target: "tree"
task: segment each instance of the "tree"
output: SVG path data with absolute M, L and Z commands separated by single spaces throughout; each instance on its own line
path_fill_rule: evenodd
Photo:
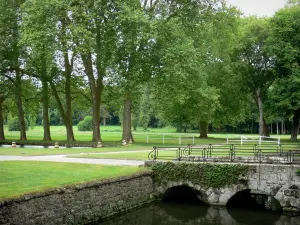
M 108 0 L 106 1 L 97 0 L 93 1 L 76 1 L 71 4 L 72 18 L 72 23 L 69 27 L 73 37 L 72 41 L 76 44 L 76 48 L 81 60 L 83 67 L 83 72 L 87 78 L 92 103 L 93 125 L 93 141 L 101 141 L 100 126 L 100 109 L 102 94 L 104 87 L 103 81 L 108 76 L 111 71 L 112 65 L 112 58 L 115 51 L 117 31 L 117 27 L 116 23 L 119 10 L 119 1 L 114 1 Z
M 21 21 L 20 7 L 24 0 L 18 0 L 12 1 L 0 0 L 0 9 L 2 9 L 2 12 L 0 16 L 0 33 L 1 31 L 0 44 L 1 46 L 0 53 L 2 60 L 0 64 L 0 75 L 6 77 L 14 85 L 13 88 L 15 96 L 15 100 L 17 107 L 18 111 L 18 115 L 20 123 L 20 140 L 27 140 L 26 134 L 25 121 L 23 105 L 22 94 L 22 81 L 24 73 L 22 69 L 22 57 L 23 49 L 19 46 L 19 42 L 21 35 L 20 27 Z
M 236 68 L 239 74 L 243 77 L 244 83 L 253 97 L 258 107 L 259 115 L 259 134 L 262 136 L 269 136 L 269 132 L 264 117 L 263 101 L 266 96 L 266 92 L 268 88 L 271 84 L 274 77 L 274 59 L 268 52 L 266 45 L 266 41 L 269 35 L 270 31 L 270 25 L 266 19 L 259 19 L 251 17 L 242 24 L 242 32 L 240 42 L 240 46 L 237 47 L 236 52 Z
M 31 55 L 33 63 L 31 65 L 37 75 L 41 80 L 43 87 L 43 98 L 47 100 L 48 87 L 49 83 L 51 88 L 67 132 L 67 141 L 75 141 L 73 130 L 72 113 L 72 85 L 77 81 L 73 77 L 74 63 L 76 55 L 76 50 L 72 41 L 72 35 L 69 27 L 71 23 L 70 2 L 54 0 L 39 1 L 35 0 L 28 0 L 24 6 L 24 16 L 25 22 L 24 26 L 29 30 L 25 36 L 25 40 L 31 44 L 30 49 L 33 51 Z M 47 118 L 48 103 L 45 100 L 44 105 L 44 114 L 46 139 L 49 139 L 49 128 Z M 64 94 L 63 98 L 61 98 L 59 92 L 63 92 Z M 37 17 L 39 22 L 35 23 Z
M 300 46 L 299 48 L 300 39 L 299 35 L 300 31 L 300 6 L 296 5 L 279 10 L 271 20 L 271 35 L 269 39 L 269 48 L 271 53 L 275 54 L 276 70 L 279 77 L 273 88 L 275 89 L 274 96 L 279 97 L 280 101 L 276 101 L 276 105 L 280 107 L 286 107 L 285 111 L 287 115 L 292 115 L 293 121 L 293 125 L 291 137 L 291 141 L 297 141 L 297 136 L 299 127 L 300 109 L 298 97 L 299 93 L 298 89 L 300 74 Z M 281 93 L 284 98 L 277 95 L 277 93 Z
M 5 140 L 4 127 L 4 115 L 5 109 L 4 111 L 5 102 L 9 97 L 11 94 L 10 85 L 11 85 L 8 80 L 7 80 L 3 77 L 0 76 L 0 82 L 2 89 L 1 87 L 0 94 L 0 140 Z
M 121 4 L 121 11 L 120 9 L 117 31 L 117 45 L 115 59 L 116 70 L 115 75 L 111 81 L 117 83 L 120 92 L 123 97 L 123 113 L 122 126 L 123 130 L 122 137 L 126 142 L 133 141 L 132 129 L 132 113 L 134 97 L 142 94 L 143 85 L 150 79 L 151 74 L 151 70 L 148 70 L 146 63 L 148 63 L 148 57 L 147 57 L 152 46 L 151 38 L 154 38 L 150 34 L 151 28 L 150 24 L 151 22 L 149 18 L 146 14 L 146 10 L 147 6 L 142 4 L 140 1 L 132 0 Z
M 161 65 L 159 65 L 161 77 L 167 76 L 167 80 L 158 78 L 159 88 L 157 86 L 155 93 L 158 93 L 156 101 L 159 102 L 163 99 L 160 108 L 163 108 L 165 117 L 173 120 L 172 124 L 184 125 L 178 129 L 186 129 L 191 125 L 200 127 L 200 137 L 206 138 L 208 123 L 214 122 L 217 123 L 222 119 L 216 112 L 216 110 L 229 114 L 229 110 L 221 105 L 220 96 L 228 102 L 233 102 L 233 97 L 229 100 L 226 99 L 226 92 L 231 93 L 235 98 L 236 89 L 232 90 L 229 87 L 224 91 L 226 83 L 222 84 L 221 80 L 227 81 L 228 80 L 235 84 L 238 79 L 232 79 L 229 69 L 231 61 L 229 57 L 233 46 L 235 30 L 237 26 L 238 11 L 234 8 L 229 8 L 221 2 L 203 2 L 195 1 L 191 4 L 186 4 L 186 2 L 175 3 L 170 5 L 166 13 L 166 22 L 162 24 L 164 32 L 159 32 L 161 53 L 159 57 Z M 178 37 L 180 41 L 176 42 L 176 31 L 181 34 Z M 182 99 L 178 103 L 174 96 L 180 96 Z M 165 100 L 165 96 L 169 96 L 169 100 Z M 171 38 L 173 43 L 168 43 Z M 169 57 L 172 60 L 164 60 Z M 239 107 L 236 111 L 240 111 L 241 107 Z M 178 56 L 179 60 L 173 54 Z M 170 102 L 169 106 L 166 102 Z
M 22 29 L 22 38 L 21 42 L 27 49 L 26 65 L 26 69 L 33 77 L 37 78 L 41 81 L 42 91 L 41 96 L 41 100 L 43 107 L 42 114 L 43 112 L 43 126 L 44 130 L 43 141 L 51 141 L 50 127 L 49 114 L 49 82 L 52 78 L 51 70 L 54 66 L 54 52 L 56 48 L 55 34 L 56 34 L 55 26 L 55 22 L 48 18 L 52 18 L 50 17 L 48 8 L 49 6 L 47 3 L 39 1 L 30 0 L 26 2 L 23 6 Z

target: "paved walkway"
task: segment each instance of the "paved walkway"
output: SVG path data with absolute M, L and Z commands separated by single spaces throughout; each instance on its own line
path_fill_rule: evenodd
M 1 156 L 0 154 L 0 161 L 41 161 L 62 162 L 74 163 L 93 164 L 113 165 L 124 166 L 137 166 L 144 165 L 144 161 L 134 160 L 130 160 L 110 159 L 101 159 L 81 158 L 66 158 L 71 156 L 73 155 L 56 155 L 36 156 Z

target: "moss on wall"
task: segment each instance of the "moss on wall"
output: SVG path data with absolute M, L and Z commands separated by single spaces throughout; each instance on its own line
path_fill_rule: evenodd
M 187 181 L 191 182 L 196 185 L 199 185 L 207 187 L 219 188 L 227 186 L 233 184 L 239 183 L 239 178 L 245 176 L 248 170 L 248 166 L 239 164 L 213 164 L 207 163 L 203 164 L 197 163 L 176 163 L 169 162 L 165 163 L 157 163 L 152 166 L 153 174 L 153 179 L 155 183 L 160 184 L 164 184 L 170 181 Z

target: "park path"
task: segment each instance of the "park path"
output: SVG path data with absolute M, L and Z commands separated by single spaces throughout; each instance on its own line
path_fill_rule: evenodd
M 110 165 L 125 166 L 139 166 L 144 165 L 144 161 L 136 160 L 131 160 L 111 159 L 101 159 L 81 158 L 70 158 L 71 154 L 69 155 L 56 155 L 36 156 L 6 156 L 0 155 L 0 161 L 39 161 L 62 162 L 73 163 L 94 164 Z

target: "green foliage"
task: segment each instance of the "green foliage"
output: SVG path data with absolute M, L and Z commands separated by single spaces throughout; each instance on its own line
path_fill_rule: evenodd
M 296 171 L 296 173 L 299 177 L 300 176 L 300 169 Z
M 240 176 L 244 176 L 248 170 L 248 166 L 244 165 L 234 164 L 206 164 L 180 163 L 176 163 L 169 162 L 165 163 L 158 163 L 152 166 L 154 181 L 160 184 L 163 184 L 169 181 L 189 181 L 195 184 L 203 186 L 208 187 L 218 188 L 233 184 L 238 184 Z
M 7 124 L 8 126 L 8 130 L 11 131 L 20 131 L 20 123 L 19 118 L 15 117 L 11 118 L 10 117 Z M 29 121 L 25 120 L 25 127 L 27 131 L 28 129 L 28 122 Z
M 93 120 L 91 116 L 86 116 L 83 121 L 80 121 L 77 126 L 78 126 L 78 130 L 81 131 L 92 131 L 93 124 Z

